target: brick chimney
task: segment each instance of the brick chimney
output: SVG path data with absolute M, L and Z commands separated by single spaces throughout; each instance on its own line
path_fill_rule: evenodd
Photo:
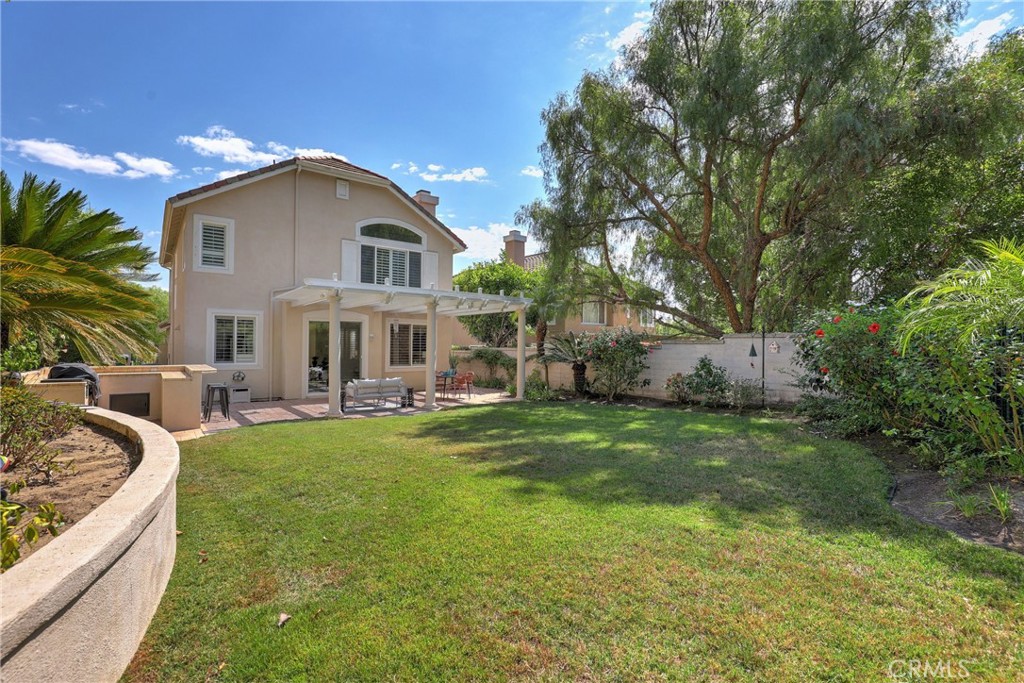
M 526 236 L 521 234 L 518 230 L 512 230 L 509 234 L 504 237 L 506 255 L 509 261 L 522 267 L 525 267 L 525 244 L 527 240 Z
M 428 190 L 418 190 L 413 198 L 413 200 L 433 216 L 436 216 L 436 208 L 439 202 L 439 197 L 432 195 Z

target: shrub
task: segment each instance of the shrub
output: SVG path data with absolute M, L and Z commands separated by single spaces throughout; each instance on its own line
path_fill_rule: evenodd
M 562 400 L 562 393 L 551 389 L 540 375 L 540 369 L 534 369 L 526 379 L 524 398 L 530 401 L 551 401 Z M 506 391 L 512 396 L 516 396 L 516 387 L 515 383 L 509 383 L 506 387 Z
M 678 402 L 698 402 L 703 406 L 724 405 L 728 402 L 732 387 L 727 371 L 724 367 L 715 365 L 708 356 L 702 356 L 696 364 L 693 372 L 687 375 L 677 373 L 669 377 L 664 388 L 669 391 Z
M 42 475 L 45 483 L 51 482 L 55 473 L 68 469 L 71 463 L 61 463 L 55 460 L 58 453 L 47 443 L 64 435 L 81 422 L 82 411 L 78 407 L 51 403 L 22 388 L 4 386 L 0 400 L 0 453 L 12 471 L 19 470 L 28 477 Z
M 822 396 L 833 400 L 826 421 L 846 434 L 877 429 L 914 443 L 915 452 L 934 466 L 953 463 L 979 452 L 993 453 L 1001 464 L 1013 464 L 1009 453 L 1024 450 L 1019 417 L 1024 410 L 1024 364 L 1018 360 L 1024 353 L 1024 340 L 1011 331 L 974 339 L 968 348 L 955 346 L 956 330 L 919 332 L 910 345 L 901 351 L 900 334 L 905 312 L 897 308 L 852 309 L 839 315 L 820 316 L 806 325 L 806 333 L 798 342 L 794 362 L 803 370 L 797 384 L 812 393 L 801 401 L 800 410 L 808 414 L 817 410 L 813 404 Z
M 58 535 L 58 527 L 63 521 L 63 517 L 52 504 L 40 505 L 37 512 L 29 523 L 19 530 L 21 520 L 26 509 L 23 505 L 3 499 L 0 503 L 0 571 L 6 571 L 21 557 L 21 547 L 23 543 L 34 544 L 45 531 L 54 536 Z M 16 493 L 18 489 L 17 485 L 11 487 L 11 492 Z
M 761 380 L 742 378 L 735 378 L 731 380 L 730 400 L 730 404 L 739 411 L 741 411 L 752 406 L 760 406 L 763 402 L 763 388 Z
M 586 335 L 582 340 L 582 347 L 594 371 L 593 387 L 609 401 L 639 387 L 647 387 L 650 383 L 650 379 L 641 379 L 641 375 L 648 367 L 646 360 L 649 353 L 648 347 L 643 344 L 644 335 L 624 327 L 613 330 L 604 330 L 593 335 Z
M 513 381 L 516 370 L 516 359 L 497 349 L 489 348 L 479 348 L 474 350 L 470 356 L 470 360 L 478 360 L 482 362 L 487 369 L 488 373 L 487 381 L 492 382 L 498 380 L 497 373 L 499 368 L 504 370 L 507 376 L 507 381 Z M 497 381 L 497 388 L 505 384 L 501 381 Z M 485 385 L 478 382 L 481 387 Z

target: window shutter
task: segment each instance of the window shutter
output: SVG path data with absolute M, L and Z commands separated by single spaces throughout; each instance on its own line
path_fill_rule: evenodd
M 383 248 L 376 248 L 376 265 L 375 280 L 376 284 L 381 285 L 386 284 L 386 279 L 391 279 L 391 251 Z
M 361 252 L 360 282 L 373 284 L 375 282 L 374 277 L 374 262 L 375 250 L 373 246 L 361 245 Z
M 236 319 L 235 344 L 235 362 L 241 363 L 246 362 L 255 362 L 255 320 L 251 318 L 244 318 L 240 317 Z
M 421 253 L 417 252 L 409 252 L 408 277 L 408 287 L 418 288 L 422 287 L 421 282 Z
M 428 251 L 422 253 L 422 264 L 421 287 L 425 288 L 433 285 L 436 289 L 439 285 L 438 274 L 438 253 Z
M 407 256 L 408 252 L 397 250 L 391 250 L 391 285 L 403 287 L 407 286 Z
M 201 266 L 226 268 L 226 244 L 227 240 L 226 227 L 203 223 L 201 234 Z
M 351 282 L 357 282 L 361 281 L 360 270 L 360 250 L 358 242 L 351 240 L 342 240 L 341 251 L 341 280 Z
M 215 319 L 215 362 L 224 363 L 229 363 L 234 361 L 234 351 L 233 347 L 234 335 L 234 317 L 218 316 Z

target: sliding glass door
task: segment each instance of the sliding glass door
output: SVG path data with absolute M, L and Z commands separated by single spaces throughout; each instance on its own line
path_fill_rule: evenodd
M 310 320 L 307 324 L 307 394 L 315 394 L 326 393 L 328 388 L 328 373 L 331 360 L 329 350 L 329 325 L 328 321 Z M 362 323 L 344 321 L 340 323 L 341 345 L 340 352 L 338 360 L 342 383 L 360 378 Z

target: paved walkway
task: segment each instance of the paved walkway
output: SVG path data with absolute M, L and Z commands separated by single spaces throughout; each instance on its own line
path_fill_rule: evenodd
M 275 422 L 324 418 L 327 412 L 328 406 L 325 398 L 269 401 L 234 404 L 230 406 L 228 418 L 224 418 L 215 406 L 210 422 L 203 423 L 200 429 L 177 432 L 172 434 L 177 441 L 184 441 L 245 426 Z M 422 406 L 425 399 L 424 391 L 415 394 L 415 407 L 395 407 L 395 402 L 389 402 L 385 408 L 364 404 L 347 407 L 342 419 L 356 419 L 418 414 L 426 412 Z M 438 397 L 437 404 L 439 409 L 486 405 L 514 400 L 506 392 L 496 389 L 474 388 L 472 398 L 467 398 L 463 393 L 457 397 L 450 396 L 443 400 Z

